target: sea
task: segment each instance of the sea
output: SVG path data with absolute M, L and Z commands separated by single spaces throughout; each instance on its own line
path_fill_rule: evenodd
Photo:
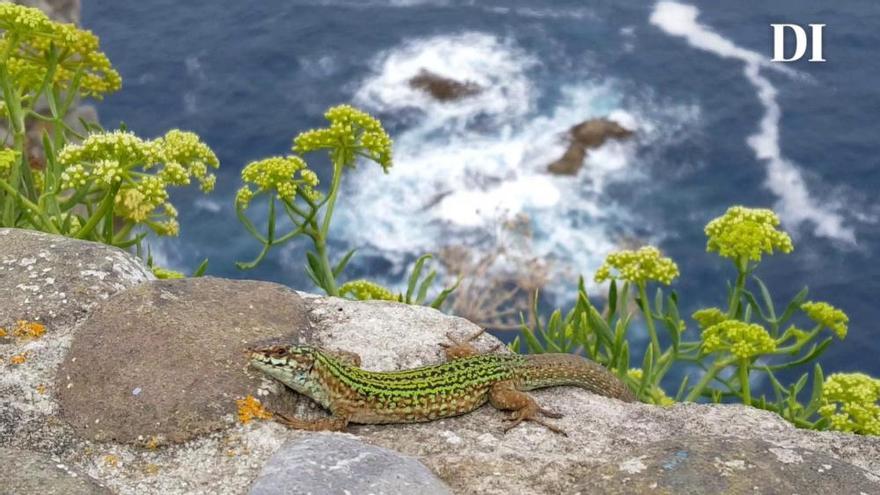
M 766 257 L 757 272 L 781 306 L 806 285 L 812 300 L 827 301 L 849 313 L 849 336 L 832 344 L 821 360 L 826 373 L 862 371 L 880 377 L 880 229 L 880 118 L 880 4 L 874 0 L 672 1 L 609 0 L 605 1 L 291 0 L 184 2 L 168 0 L 84 0 L 82 25 L 100 35 L 102 47 L 123 77 L 123 89 L 96 104 L 105 128 L 125 127 L 148 139 L 175 128 L 197 132 L 221 159 L 216 191 L 206 196 L 194 188 L 174 191 L 172 198 L 180 213 L 180 237 L 149 240 L 155 263 L 189 273 L 204 259 L 209 259 L 208 275 L 273 281 L 301 290 L 315 290 L 304 271 L 306 241 L 301 239 L 273 250 L 256 270 L 240 271 L 234 262 L 251 260 L 261 247 L 236 220 L 233 202 L 241 168 L 253 160 L 289 153 L 294 135 L 324 124 L 323 113 L 330 106 L 348 102 L 380 118 L 394 141 L 394 166 L 387 175 L 375 163 L 362 163 L 345 175 L 329 242 L 335 257 L 357 247 L 349 276 L 373 278 L 400 290 L 416 257 L 455 245 L 486 250 L 507 220 L 515 218 L 528 227 L 530 252 L 550 265 L 541 306 L 570 306 L 580 274 L 594 297 L 602 293 L 591 277 L 608 253 L 634 243 L 652 243 L 679 263 L 681 275 L 673 284 L 685 315 L 701 307 L 723 305 L 734 266 L 706 250 L 705 224 L 732 205 L 773 208 L 795 241 L 794 253 Z M 633 139 L 610 142 L 590 152 L 577 176 L 550 176 L 545 168 L 565 150 L 565 131 L 579 122 L 607 116 L 635 132 Z M 823 24 L 823 62 L 798 61 L 773 63 L 773 23 Z M 479 85 L 483 92 L 454 102 L 438 102 L 407 82 L 422 70 Z M 329 179 L 326 157 L 307 157 L 324 181 Z M 257 206 L 251 211 L 259 225 L 262 213 Z

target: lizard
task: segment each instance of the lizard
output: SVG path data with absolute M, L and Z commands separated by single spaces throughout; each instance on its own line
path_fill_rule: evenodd
M 619 377 L 599 364 L 580 356 L 563 353 L 552 353 L 529 355 L 489 353 L 481 354 L 467 342 L 458 342 L 450 338 L 455 345 L 445 345 L 448 362 L 411 369 L 385 372 L 371 371 L 360 368 L 360 359 L 356 354 L 340 351 L 328 351 L 314 346 L 295 344 L 248 348 L 250 366 L 279 381 L 288 387 L 310 398 L 331 412 L 331 417 L 314 420 L 305 420 L 274 412 L 274 418 L 281 423 L 296 429 L 344 431 L 349 423 L 376 424 L 425 422 L 464 414 L 473 411 L 488 402 L 499 410 L 511 411 L 505 432 L 526 420 L 538 423 L 557 433 L 566 434 L 563 430 L 543 420 L 539 415 L 559 419 L 562 415 L 540 407 L 527 392 L 534 389 L 565 385 L 576 386 L 598 394 L 628 402 L 636 401 L 636 396 Z M 472 340 L 483 331 L 467 339 Z

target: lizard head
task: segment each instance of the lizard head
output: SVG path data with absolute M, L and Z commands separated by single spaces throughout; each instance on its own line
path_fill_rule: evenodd
M 309 387 L 314 381 L 311 376 L 318 351 L 315 347 L 301 345 L 275 345 L 264 347 L 256 347 L 247 349 L 251 366 L 269 376 L 302 393 L 310 395 L 304 388 Z

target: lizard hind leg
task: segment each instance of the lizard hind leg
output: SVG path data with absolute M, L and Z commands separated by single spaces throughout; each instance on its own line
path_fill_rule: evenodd
M 451 341 L 451 344 L 441 343 L 441 347 L 444 347 L 446 357 L 448 361 L 479 355 L 480 353 L 472 343 L 473 341 L 487 331 L 484 327 L 480 331 L 462 340 L 453 337 L 450 332 L 446 334 L 447 339 Z M 487 352 L 494 352 L 502 344 L 498 344 Z
M 541 419 L 538 414 L 553 418 L 562 418 L 561 414 L 541 408 L 530 395 L 516 389 L 513 383 L 509 381 L 503 381 L 493 385 L 489 393 L 489 401 L 496 409 L 513 411 L 506 420 L 512 422 L 504 428 L 505 432 L 525 421 L 531 421 L 541 425 L 556 433 L 568 436 L 565 431 Z

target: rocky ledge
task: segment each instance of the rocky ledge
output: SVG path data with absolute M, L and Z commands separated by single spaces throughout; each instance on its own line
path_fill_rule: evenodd
M 273 283 L 210 278 L 158 281 L 134 257 L 114 248 L 26 231 L 0 228 L 0 324 L 8 335 L 0 339 L 0 492 L 21 494 L 70 493 L 80 494 L 487 493 L 880 493 L 880 438 L 797 430 L 773 414 L 746 407 L 682 404 L 667 408 L 619 402 L 567 387 L 534 392 L 540 404 L 565 414 L 557 423 L 569 433 L 567 438 L 530 423 L 502 433 L 502 414 L 488 405 L 464 416 L 416 425 L 352 426 L 347 433 L 315 433 L 290 430 L 267 419 L 243 422 L 235 401 L 251 394 L 271 409 L 312 417 L 325 414 L 320 408 L 247 368 L 244 347 L 276 340 L 296 340 L 361 354 L 365 368 L 380 370 L 409 368 L 440 361 L 447 333 L 462 337 L 478 330 L 473 324 L 428 308 L 381 302 L 357 302 L 298 293 Z M 486 351 L 498 342 L 484 335 L 475 344 Z

